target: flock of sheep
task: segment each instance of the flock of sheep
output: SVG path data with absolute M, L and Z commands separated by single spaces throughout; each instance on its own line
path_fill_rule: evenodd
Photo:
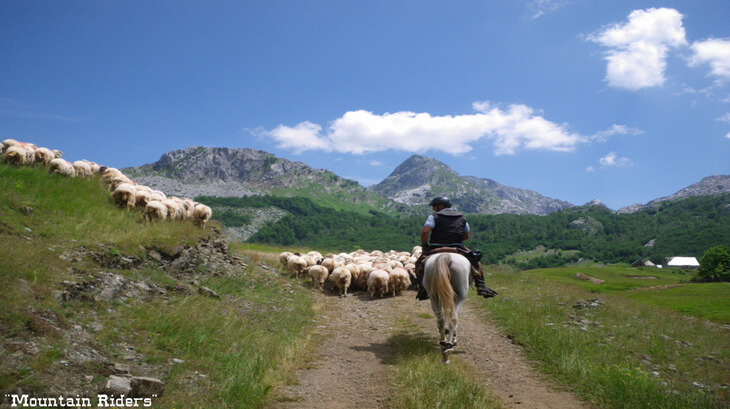
M 391 293 L 395 296 L 408 288 L 415 279 L 415 263 L 422 252 L 421 246 L 415 246 L 411 253 L 391 251 L 384 253 L 378 250 L 367 252 L 363 250 L 358 250 L 352 253 L 328 254 L 323 257 L 321 253 L 314 251 L 304 254 L 282 252 L 279 256 L 279 260 L 283 267 L 298 277 L 303 275 L 312 279 L 312 286 L 322 291 L 325 282 L 329 282 L 339 290 L 340 296 L 346 296 L 349 289 L 367 290 L 372 299 L 377 292 L 381 298 L 385 294 Z
M 103 166 L 86 160 L 82 160 L 71 163 L 61 158 L 62 152 L 58 150 L 52 150 L 29 143 L 6 139 L 0 145 L 0 152 L 5 163 L 16 166 L 30 166 L 37 164 L 48 166 L 49 172 L 71 177 L 90 177 L 97 174 L 108 185 L 113 203 L 128 209 L 140 209 L 143 213 L 144 219 L 150 221 L 173 220 L 192 220 L 198 225 L 204 228 L 206 223 L 212 215 L 212 211 L 210 207 L 187 198 L 169 197 L 162 192 L 137 184 L 117 169 Z

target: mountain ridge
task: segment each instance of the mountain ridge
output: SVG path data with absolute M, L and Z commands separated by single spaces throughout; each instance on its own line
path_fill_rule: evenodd
M 247 148 L 233 148 L 192 146 L 188 148 L 166 152 L 154 163 L 122 169 L 127 174 L 138 182 L 173 195 L 190 197 L 201 196 L 234 197 L 267 194 L 290 196 L 302 195 L 321 200 L 323 195 L 351 206 L 365 205 L 382 211 L 420 214 L 429 212 L 425 205 L 435 196 L 448 195 L 459 210 L 469 213 L 494 214 L 526 214 L 545 215 L 575 206 L 569 202 L 548 197 L 533 191 L 503 185 L 491 179 L 460 175 L 447 165 L 433 158 L 414 154 L 396 167 L 391 174 L 378 184 L 365 188 L 355 181 L 340 176 L 326 169 L 315 169 L 302 162 L 295 162 L 264 151 Z M 719 194 L 730 192 L 730 175 L 712 175 L 671 195 L 650 201 L 645 205 L 637 204 L 621 208 L 616 213 L 630 213 L 668 201 L 689 197 Z

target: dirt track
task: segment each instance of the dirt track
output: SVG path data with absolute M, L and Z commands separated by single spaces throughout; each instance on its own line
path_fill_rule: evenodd
M 432 314 L 429 301 L 416 301 L 414 291 L 408 291 L 401 296 L 370 299 L 366 292 L 361 292 L 342 298 L 327 293 L 316 296 L 322 312 L 317 320 L 317 330 L 324 339 L 310 368 L 297 371 L 298 384 L 288 386 L 280 391 L 276 408 L 319 409 L 364 408 L 388 408 L 390 392 L 387 383 L 389 359 L 392 355 L 387 341 L 396 328 L 397 317 L 406 317 L 416 324 L 420 332 L 433 335 L 434 345 L 437 340 L 436 322 L 434 318 L 423 318 L 418 315 Z M 525 359 L 520 346 L 514 344 L 493 325 L 485 314 L 472 307 L 472 300 L 467 300 L 459 321 L 459 343 L 451 357 L 469 363 L 480 376 L 485 386 L 509 408 L 591 408 L 569 393 L 556 390 L 530 368 Z

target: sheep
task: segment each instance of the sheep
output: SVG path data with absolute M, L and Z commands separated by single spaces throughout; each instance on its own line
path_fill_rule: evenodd
M 117 187 L 122 184 L 127 183 L 132 185 L 136 185 L 135 184 L 131 179 L 124 175 L 120 175 L 122 176 L 117 176 L 113 177 L 109 183 L 109 190 L 112 191 L 116 190 Z
M 288 270 L 289 270 L 295 274 L 295 277 L 298 277 L 300 273 L 304 271 L 307 266 L 306 261 L 302 257 L 295 255 L 291 255 L 287 260 L 287 266 Z
M 383 294 L 388 293 L 388 284 L 389 276 L 388 272 L 382 269 L 376 269 L 371 271 L 368 277 L 367 284 L 368 292 L 371 298 L 373 298 L 376 291 L 377 291 L 382 299 Z
M 316 283 L 318 289 L 322 292 L 323 284 L 328 279 L 329 272 L 326 268 L 320 265 L 316 265 L 308 268 L 307 272 L 308 276 L 312 279 L 312 286 L 314 287 Z
M 335 261 L 333 258 L 327 257 L 323 259 L 320 264 L 328 269 L 328 271 L 333 271 L 335 267 Z
M 144 210 L 143 216 L 145 220 L 152 222 L 157 221 L 162 221 L 167 218 L 168 210 L 167 206 L 162 203 L 158 201 L 152 201 L 147 204 Z
M 287 258 L 293 255 L 293 253 L 286 251 L 279 254 L 279 261 L 286 269 L 287 265 Z
M 112 192 L 111 196 L 112 200 L 116 205 L 130 209 L 134 208 L 136 204 L 136 190 L 134 185 L 130 184 L 121 184 Z
M 76 176 L 79 177 L 91 177 L 93 173 L 91 168 L 89 164 L 87 162 L 83 161 L 74 161 L 72 164 L 76 172 Z
M 60 158 L 56 158 L 51 160 L 49 164 L 49 173 L 57 173 L 64 176 L 75 177 L 75 170 L 72 164 L 65 160 Z
M 135 207 L 143 210 L 150 201 L 150 194 L 148 191 L 140 189 L 140 186 L 136 186 L 135 197 Z
M 198 203 L 194 207 L 193 217 L 196 224 L 200 226 L 204 229 L 205 225 L 212 215 L 212 209 L 208 206 L 203 204 Z
M 353 281 L 358 279 L 357 278 L 359 277 L 360 273 L 360 269 L 358 265 L 353 263 L 348 263 L 350 264 L 346 264 L 345 268 L 348 269 L 351 273 Z
M 27 151 L 25 147 L 21 145 L 12 145 L 5 148 L 2 155 L 4 162 L 10 165 L 20 166 L 32 164 L 32 162 L 28 162 L 27 157 Z
M 170 199 L 166 199 L 160 202 L 168 208 L 167 215 L 167 220 L 180 220 L 181 218 L 182 209 L 177 201 Z
M 49 165 L 50 161 L 56 158 L 55 154 L 51 150 L 47 148 L 42 147 L 35 150 L 35 162 L 45 165 Z
M 396 268 L 389 272 L 389 276 L 388 287 L 392 292 L 393 296 L 396 296 L 396 292 L 400 293 L 401 292 L 408 289 L 411 284 L 410 277 L 408 271 L 402 268 Z
M 328 280 L 332 282 L 336 285 L 339 290 L 340 297 L 347 297 L 347 291 L 350 285 L 352 280 L 352 276 L 350 271 L 345 268 L 339 267 L 335 268 L 328 278 Z
M 20 142 L 16 141 L 18 140 L 10 139 L 6 139 L 2 141 L 2 150 L 4 153 L 4 150 L 12 146 L 20 145 Z
M 367 282 L 371 270 L 369 269 L 367 270 L 361 270 L 361 273 L 356 280 L 353 280 L 352 285 L 360 289 L 366 290 L 367 288 Z

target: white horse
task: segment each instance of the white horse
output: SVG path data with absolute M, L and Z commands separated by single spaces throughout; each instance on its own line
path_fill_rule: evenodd
M 442 348 L 442 363 L 448 364 L 450 354 L 456 344 L 456 334 L 459 315 L 464 301 L 467 297 L 471 270 L 471 264 L 464 256 L 454 253 L 445 253 L 431 256 L 425 261 L 423 284 L 428 293 L 431 305 L 438 322 L 438 329 L 440 333 L 440 344 Z

